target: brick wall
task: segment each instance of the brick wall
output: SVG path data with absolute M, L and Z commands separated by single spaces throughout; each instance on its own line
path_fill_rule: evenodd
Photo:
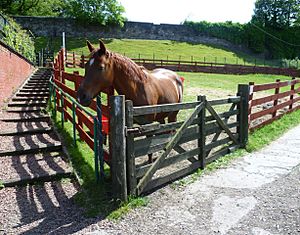
M 32 72 L 34 70 L 34 66 L 22 56 L 16 52 L 11 48 L 0 41 L 0 107 L 4 106 L 5 101 L 7 101 L 25 80 Z

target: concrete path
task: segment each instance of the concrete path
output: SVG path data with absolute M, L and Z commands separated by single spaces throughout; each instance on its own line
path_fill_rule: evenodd
M 109 229 L 101 222 L 80 232 L 85 232 L 89 234 L 202 234 L 226 234 L 235 235 L 249 234 L 253 235 L 290 234 L 300 234 L 300 126 L 298 126 L 262 150 L 248 155 L 234 161 L 227 167 L 201 177 L 195 182 L 185 187 L 176 187 L 168 186 L 150 195 L 150 204 L 144 208 L 139 208 L 125 216 L 120 222 L 112 223 Z

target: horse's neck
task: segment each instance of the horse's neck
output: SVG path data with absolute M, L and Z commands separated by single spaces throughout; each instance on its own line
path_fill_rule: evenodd
M 148 76 L 138 67 L 132 67 L 137 65 L 133 64 L 119 63 L 121 61 L 115 61 L 113 67 L 114 65 L 114 80 L 113 85 L 116 91 L 121 95 L 125 95 L 126 98 L 131 100 L 134 102 L 132 103 L 137 103 L 141 97 L 140 98 L 142 90 L 145 85 L 145 79 L 151 79 L 149 78 L 145 78 Z M 144 78 L 140 78 L 140 76 L 144 76 Z M 124 60 L 124 58 L 121 59 Z

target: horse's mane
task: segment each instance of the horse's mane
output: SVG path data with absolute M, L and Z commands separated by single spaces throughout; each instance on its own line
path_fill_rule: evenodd
M 131 59 L 117 53 L 111 52 L 110 53 L 111 59 L 113 60 L 116 67 L 116 68 L 120 69 L 129 77 L 137 81 L 142 82 L 146 81 L 148 78 L 147 74 L 143 71 L 147 70 L 138 65 L 133 61 Z
M 147 81 L 148 77 L 147 73 L 147 69 L 142 66 L 137 65 L 136 63 L 129 58 L 124 56 L 117 53 L 106 50 L 106 52 L 109 56 L 111 61 L 113 61 L 114 65 L 118 69 L 122 70 L 123 72 L 127 77 L 139 82 L 143 82 Z M 98 50 L 93 51 L 89 56 L 90 58 L 93 57 L 95 53 L 99 53 L 101 57 L 101 53 L 98 48 Z

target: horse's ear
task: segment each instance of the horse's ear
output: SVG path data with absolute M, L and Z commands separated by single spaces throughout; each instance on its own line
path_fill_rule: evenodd
M 99 39 L 100 49 L 100 53 L 103 55 L 107 54 L 106 53 L 106 48 L 102 40 Z
M 86 42 L 89 50 L 91 52 L 95 50 L 93 49 L 95 49 L 91 43 L 87 40 Z

